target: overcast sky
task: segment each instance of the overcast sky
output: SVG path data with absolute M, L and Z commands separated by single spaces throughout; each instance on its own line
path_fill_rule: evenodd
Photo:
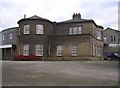
M 72 18 L 73 13 L 77 13 L 80 12 L 83 19 L 93 19 L 97 24 L 102 26 L 105 28 L 110 27 L 114 29 L 118 29 L 118 1 L 120 0 L 0 0 L 0 30 L 6 29 L 12 27 L 18 27 L 18 23 L 17 25 L 18 20 L 19 20 L 24 17 L 24 14 L 26 14 L 26 17 L 30 17 L 34 15 L 38 15 L 39 16 L 51 20 L 49 21 L 54 21 L 58 22 L 68 20 Z

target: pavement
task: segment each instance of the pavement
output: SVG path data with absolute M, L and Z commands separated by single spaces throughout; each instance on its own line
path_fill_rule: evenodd
M 118 86 L 118 61 L 2 61 L 2 85 L 5 86 Z

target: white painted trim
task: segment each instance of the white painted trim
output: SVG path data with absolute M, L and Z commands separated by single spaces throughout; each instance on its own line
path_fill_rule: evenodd
M 9 45 L 0 45 L 0 49 L 3 48 L 12 48 L 12 44 L 7 44 Z

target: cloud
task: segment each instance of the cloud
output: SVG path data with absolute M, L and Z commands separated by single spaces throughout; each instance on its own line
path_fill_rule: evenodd
M 118 0 L 114 0 L 114 3 L 113 0 L 98 0 L 100 1 L 86 0 L 82 1 L 78 0 L 64 0 L 64 2 L 60 0 L 0 0 L 0 24 L 0 30 L 2 30 L 10 27 L 17 26 L 18 26 L 17 21 L 24 17 L 24 13 L 28 17 L 35 15 L 37 15 L 41 17 L 46 18 L 52 21 L 58 21 L 56 22 L 67 20 L 72 18 L 72 14 L 76 12 L 80 12 L 82 16 L 82 18 L 87 19 L 92 19 L 99 25 L 101 25 L 105 27 L 109 26 L 114 28 L 117 29 L 118 15 L 118 9 L 117 4 L 118 6 Z

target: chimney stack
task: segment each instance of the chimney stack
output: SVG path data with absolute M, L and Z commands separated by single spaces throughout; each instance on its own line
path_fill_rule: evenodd
M 24 18 L 26 18 L 26 14 L 24 14 Z
M 73 13 L 73 19 L 81 19 L 81 14 L 79 13 Z

